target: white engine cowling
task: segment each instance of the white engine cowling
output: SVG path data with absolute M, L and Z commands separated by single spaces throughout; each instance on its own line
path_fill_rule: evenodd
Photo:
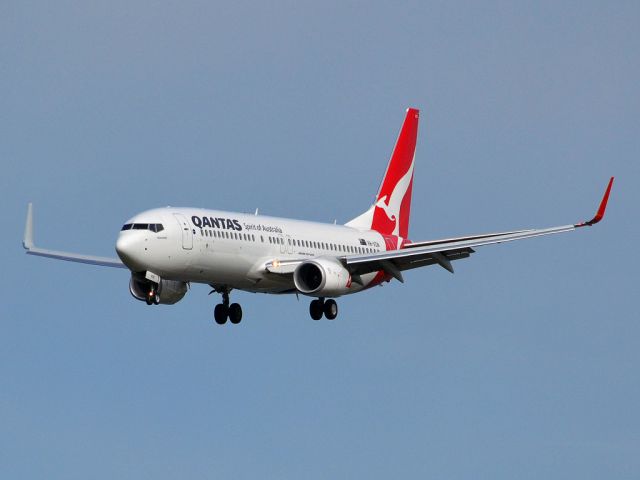
M 349 273 L 339 261 L 333 259 L 323 258 L 304 261 L 296 268 L 293 275 L 294 283 L 298 291 L 306 295 L 322 297 L 324 296 L 335 297 L 342 295 L 348 292 L 351 282 L 351 277 Z
M 162 279 L 158 285 L 157 292 L 160 298 L 160 304 L 174 304 L 181 300 L 185 295 L 187 291 L 187 285 L 185 282 L 170 280 L 166 280 Z M 145 301 L 151 285 L 150 281 L 143 277 L 132 275 L 129 286 L 130 292 L 134 298 L 141 301 Z

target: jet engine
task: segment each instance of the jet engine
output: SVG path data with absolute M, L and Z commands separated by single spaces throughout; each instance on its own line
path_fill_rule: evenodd
M 349 273 L 339 261 L 333 259 L 319 258 L 302 262 L 295 270 L 293 276 L 295 286 L 298 291 L 306 295 L 321 297 L 327 296 L 332 297 L 339 296 L 348 292 L 351 281 L 351 277 Z
M 185 282 L 161 279 L 157 287 L 157 293 L 160 299 L 160 304 L 174 304 L 181 300 L 185 295 L 187 291 L 187 285 Z M 129 286 L 130 292 L 135 299 L 142 301 L 146 301 L 149 290 L 155 284 L 143 277 L 132 274 Z

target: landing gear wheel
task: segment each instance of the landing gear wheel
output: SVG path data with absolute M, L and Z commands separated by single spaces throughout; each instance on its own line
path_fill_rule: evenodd
M 217 324 L 222 325 L 226 323 L 228 316 L 229 312 L 229 308 L 226 305 L 222 304 L 218 304 L 215 306 L 214 313 L 214 317 L 215 321 Z
M 324 306 L 323 308 L 325 317 L 329 320 L 332 320 L 336 318 L 338 313 L 338 308 L 337 304 L 334 299 L 329 299 L 324 302 Z
M 152 304 L 158 305 L 160 302 L 160 297 L 156 290 L 156 286 L 157 285 L 153 284 L 149 286 L 149 289 L 146 295 L 145 300 L 147 305 L 154 305 Z
M 232 303 L 228 308 L 228 315 L 229 319 L 232 324 L 239 324 L 242 318 L 242 310 L 241 306 L 237 303 Z
M 321 300 L 317 299 L 312 301 L 311 301 L 309 309 L 311 318 L 314 320 L 319 320 L 322 318 L 323 314 L 323 303 Z

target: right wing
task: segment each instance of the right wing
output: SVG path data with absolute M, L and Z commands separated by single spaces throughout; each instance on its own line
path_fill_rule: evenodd
M 119 259 L 113 258 L 85 255 L 80 254 L 43 249 L 35 247 L 33 237 L 33 207 L 29 202 L 28 207 L 23 244 L 27 254 L 44 257 L 87 264 L 120 268 L 127 268 Z

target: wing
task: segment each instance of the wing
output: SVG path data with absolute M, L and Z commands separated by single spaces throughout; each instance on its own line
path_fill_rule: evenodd
M 614 177 L 611 177 L 596 214 L 591 220 L 575 224 L 539 229 L 531 229 L 452 238 L 430 241 L 411 243 L 407 245 L 402 249 L 363 255 L 349 256 L 342 259 L 344 265 L 353 274 L 362 274 L 382 270 L 403 282 L 401 271 L 428 265 L 438 264 L 452 273 L 454 271 L 450 261 L 468 257 L 475 252 L 475 247 L 573 231 L 578 228 L 594 225 L 600 221 L 604 216 Z
M 614 178 L 611 177 L 596 214 L 591 220 L 580 223 L 541 229 L 531 229 L 449 238 L 445 239 L 410 243 L 401 249 L 367 254 L 344 256 L 337 258 L 354 277 L 367 273 L 379 271 L 384 271 L 403 283 L 402 271 L 425 266 L 438 264 L 453 274 L 451 261 L 466 258 L 475 252 L 475 247 L 573 231 L 578 228 L 594 225 L 603 219 Z M 278 274 L 292 274 L 295 268 L 306 259 L 293 259 L 269 262 L 264 266 L 267 271 Z
M 105 266 L 119 268 L 127 268 L 119 259 L 113 258 L 85 255 L 67 252 L 48 250 L 35 247 L 33 239 L 33 208 L 30 202 L 28 208 L 23 244 L 27 254 L 74 262 L 101 266 Z

